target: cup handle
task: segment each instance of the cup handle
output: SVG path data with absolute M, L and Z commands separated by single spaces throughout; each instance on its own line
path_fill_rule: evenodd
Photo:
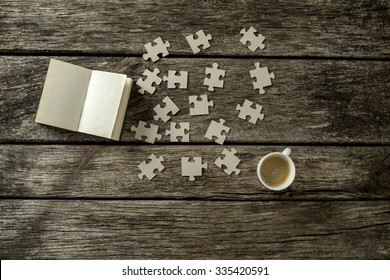
M 287 156 L 289 156 L 291 152 L 291 149 L 289 148 L 288 148 L 284 149 L 284 151 L 282 153 Z

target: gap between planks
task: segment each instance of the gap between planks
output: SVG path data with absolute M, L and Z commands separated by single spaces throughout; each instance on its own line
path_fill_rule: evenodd
M 117 142 L 103 142 L 107 139 L 98 139 L 95 141 L 79 141 L 81 142 L 73 141 L 64 142 L 54 141 L 26 141 L 20 140 L 10 141 L 0 141 L 0 145 L 37 145 L 35 146 L 44 145 L 52 146 L 61 145 L 68 146 L 73 145 L 84 146 L 88 146 L 92 145 L 97 146 L 151 146 L 149 147 L 158 146 L 213 146 L 217 148 L 228 146 L 269 146 L 284 147 L 288 146 L 307 147 L 378 147 L 390 146 L 390 143 L 356 143 L 340 142 L 336 143 L 330 142 L 318 142 L 306 143 L 284 142 L 261 142 L 257 143 L 245 142 L 233 142 L 225 141 L 223 145 L 219 145 L 214 143 L 194 142 L 155 142 L 154 144 L 150 144 L 142 142 L 133 142 L 129 141 Z
M 390 61 L 390 57 L 385 56 L 381 57 L 357 56 L 316 56 L 300 55 L 296 56 L 290 55 L 277 55 L 279 56 L 271 55 L 238 55 L 198 54 L 194 55 L 188 54 L 170 54 L 162 59 L 178 59 L 176 58 L 196 59 L 260 59 L 301 60 L 330 60 L 341 61 L 345 60 L 356 61 Z M 131 58 L 142 58 L 142 54 L 99 52 L 87 52 L 59 51 L 51 52 L 53 51 L 42 52 L 41 50 L 21 51 L 0 51 L 0 56 L 18 56 L 55 57 L 73 56 L 74 57 L 108 57 Z
M 209 198 L 196 197 L 186 198 L 164 197 L 159 198 L 125 197 L 65 197 L 55 196 L 51 197 L 43 196 L 30 197 L 16 196 L 0 196 L 0 201 L 14 200 L 21 201 L 21 200 L 28 201 L 96 201 L 121 201 L 125 202 L 129 201 L 136 202 L 140 202 L 144 201 L 151 202 L 187 202 L 225 202 L 229 203 L 242 202 L 248 203 L 269 202 L 283 202 L 283 200 L 277 199 L 271 199 L 267 198 L 261 199 L 258 198 L 254 199 L 239 199 L 217 198 Z M 293 199 L 285 201 L 287 202 L 315 202 L 313 203 L 328 202 L 370 202 L 374 201 L 379 203 L 384 202 L 390 201 L 390 199 L 365 199 L 353 200 L 345 198 L 339 198 L 335 199 Z

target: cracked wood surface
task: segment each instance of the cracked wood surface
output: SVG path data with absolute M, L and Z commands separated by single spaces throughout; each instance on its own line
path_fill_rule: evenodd
M 31 1 L 1 0 L 0 8 L 0 259 L 64 259 L 73 258 L 140 259 L 144 258 L 201 259 L 390 259 L 390 233 L 390 140 L 389 88 L 390 28 L 389 1 L 363 0 L 338 2 L 309 0 L 299 1 L 234 1 L 116 1 L 91 0 L 81 1 Z M 146 68 L 158 67 L 164 75 L 168 70 L 189 70 L 189 90 L 167 90 L 164 83 L 154 95 L 139 95 L 134 85 L 120 143 L 46 126 L 35 124 L 34 120 L 50 56 L 93 69 L 123 73 L 136 80 Z M 191 121 L 190 145 L 170 145 L 166 136 L 158 145 L 151 146 L 136 140 L 129 128 L 139 120 L 153 121 L 153 109 L 168 94 L 182 110 L 171 121 Z M 255 175 L 257 161 L 268 152 L 283 150 L 287 144 L 291 146 L 298 175 L 292 187 L 283 192 L 270 192 L 261 187 Z M 166 157 L 166 169 L 151 182 L 139 180 L 137 165 L 152 152 Z M 205 158 L 210 168 L 192 184 L 180 176 L 180 156 L 199 156 Z M 241 159 L 241 175 L 228 176 L 212 163 L 227 146 L 236 148 Z M 263 96 L 253 89 L 249 71 L 257 60 L 276 74 L 276 78 Z M 143 45 L 159 36 L 171 43 L 170 55 L 154 64 L 142 60 Z M 202 84 L 205 67 L 217 61 L 227 72 L 224 89 L 209 93 Z M 236 105 L 248 99 L 262 105 L 265 119 L 256 126 L 237 118 Z M 204 136 L 209 121 L 223 117 L 231 130 L 223 147 L 211 144 Z M 239 42 L 241 28 L 253 26 L 266 37 L 266 49 L 253 53 Z M 189 117 L 188 96 L 206 94 L 216 103 L 209 116 Z M 200 29 L 213 36 L 210 49 L 193 56 L 184 37 Z M 170 123 L 160 124 L 162 134 Z
M 184 37 L 202 28 L 213 36 L 212 47 L 201 54 L 210 55 L 226 55 L 249 56 L 254 54 L 239 42 L 241 28 L 253 26 L 266 37 L 266 48 L 259 53 L 265 56 L 367 57 L 388 58 L 390 54 L 389 44 L 390 38 L 389 1 L 383 0 L 316 1 L 312 0 L 295 1 L 291 0 L 276 1 L 268 0 L 259 2 L 254 0 L 234 1 L 156 1 L 125 0 L 109 1 L 101 0 L 71 1 L 55 0 L 49 1 L 31 0 L 27 6 L 24 1 L 10 0 L 2 0 L 0 6 L 0 52 L 48 52 L 81 53 L 140 54 L 144 52 L 143 45 L 159 36 L 171 43 L 170 53 L 178 55 L 193 54 Z
M 332 143 L 388 144 L 390 132 L 390 97 L 388 73 L 390 72 L 390 63 L 381 61 L 319 60 L 269 59 L 247 59 L 165 58 L 154 64 L 145 62 L 140 58 L 92 57 L 61 57 L 60 59 L 93 69 L 123 73 L 136 80 L 146 68 L 158 67 L 161 71 L 161 76 L 166 75 L 168 70 L 189 70 L 188 90 L 168 89 L 163 82 L 154 95 L 138 94 L 138 86 L 134 85 L 131 95 L 121 139 L 122 142 L 142 142 L 134 139 L 135 133 L 129 129 L 141 120 L 158 124 L 163 135 L 165 130 L 169 128 L 169 123 L 157 122 L 153 119 L 153 107 L 161 103 L 164 96 L 169 96 L 182 109 L 170 120 L 178 122 L 182 121 L 191 123 L 190 142 L 211 143 L 204 135 L 211 120 L 226 119 L 226 125 L 232 129 L 227 136 L 226 143 Z M 0 117 L 0 142 L 80 142 L 87 141 L 113 143 L 105 139 L 55 128 L 34 123 L 49 61 L 49 57 L 15 57 L 5 56 L 0 58 L 0 103 L 2 110 Z M 276 78 L 263 96 L 253 89 L 249 71 L 257 60 L 276 74 Z M 221 68 L 226 69 L 225 87 L 209 93 L 203 83 L 205 67 L 211 66 L 212 62 L 218 62 Z M 237 117 L 236 104 L 243 104 L 244 98 L 263 106 L 264 120 L 254 125 Z M 214 106 L 206 116 L 189 116 L 189 95 L 208 94 L 209 98 L 214 101 Z M 163 136 L 162 142 L 169 142 L 169 136 Z
M 152 146 L 140 145 L 113 146 L 109 145 L 1 145 L 0 150 L 0 197 L 37 198 L 84 198 L 171 199 L 213 199 L 236 200 L 345 200 L 390 199 L 390 157 L 390 147 L 368 147 L 290 146 L 292 150 L 291 158 L 295 161 L 297 172 L 296 179 L 292 186 L 283 192 L 271 192 L 262 187 L 256 175 L 256 165 L 263 155 L 271 152 L 284 150 L 284 146 L 219 146 L 201 145 L 197 146 L 185 145 L 156 145 Z M 201 156 L 208 164 L 208 168 L 201 177 L 196 177 L 196 182 L 190 182 L 187 177 L 181 177 L 181 156 Z M 235 147 L 241 162 L 238 167 L 242 172 L 238 175 L 229 176 L 213 163 L 221 155 L 222 149 Z M 152 181 L 138 179 L 140 171 L 137 166 L 152 153 L 158 157 L 163 156 L 165 169 L 161 172 L 156 172 L 157 176 Z
M 2 230 L 0 234 L 1 247 L 0 258 L 58 258 L 62 259 L 75 258 L 88 259 L 92 258 L 105 259 L 186 259 L 190 258 L 207 259 L 361 259 L 388 259 L 390 255 L 389 239 L 390 225 L 390 205 L 388 201 L 356 202 L 339 201 L 327 202 L 237 202 L 205 201 L 133 201 L 27 200 L 2 200 L 0 204 Z

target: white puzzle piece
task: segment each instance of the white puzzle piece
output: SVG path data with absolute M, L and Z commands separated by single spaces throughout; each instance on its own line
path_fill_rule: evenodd
M 189 103 L 190 105 L 193 104 L 193 106 L 189 108 L 190 114 L 191 116 L 198 115 L 208 115 L 209 113 L 209 107 L 213 107 L 214 106 L 214 102 L 211 100 L 209 101 L 207 95 L 201 95 L 199 96 L 189 96 Z
M 168 76 L 163 76 L 163 80 L 167 82 L 167 88 L 172 89 L 176 88 L 176 84 L 178 84 L 180 89 L 187 89 L 188 79 L 188 71 L 179 71 L 180 75 L 176 75 L 177 71 L 169 70 L 168 72 Z
M 165 135 L 170 135 L 170 141 L 173 142 L 189 142 L 189 137 L 190 123 L 188 122 L 180 122 L 178 127 L 176 122 L 171 122 L 170 125 L 170 130 L 166 130 Z
M 212 120 L 209 126 L 205 135 L 206 138 L 210 140 L 213 140 L 213 136 L 214 137 L 218 138 L 214 141 L 217 143 L 221 145 L 223 144 L 226 138 L 226 134 L 230 131 L 230 128 L 224 125 L 225 121 L 226 120 L 220 119 L 219 122 Z M 222 132 L 225 132 L 225 134 L 222 134 Z
M 161 155 L 158 159 L 154 154 L 152 154 L 147 158 L 150 160 L 147 164 L 145 160 L 139 164 L 138 167 L 141 171 L 142 172 L 138 174 L 138 176 L 142 180 L 145 176 L 148 180 L 152 180 L 156 175 L 153 171 L 157 170 L 161 172 L 165 167 L 161 164 L 164 160 L 164 159 Z
M 220 78 L 225 77 L 225 72 L 227 71 L 220 69 L 218 69 L 218 63 L 213 63 L 213 67 L 212 68 L 206 67 L 205 73 L 206 75 L 205 79 L 204 80 L 204 85 L 208 86 L 208 90 L 210 91 L 214 91 L 214 87 L 221 88 L 223 88 L 224 82 L 225 81 Z M 208 74 L 209 76 L 208 78 L 207 76 Z
M 154 68 L 152 73 L 150 70 L 146 69 L 143 73 L 143 75 L 147 77 L 145 79 L 139 78 L 136 83 L 140 88 L 138 91 L 140 94 L 144 94 L 146 92 L 150 93 L 148 94 L 152 94 L 154 93 L 156 89 L 156 85 L 157 85 L 161 84 L 162 80 L 158 75 L 160 73 L 160 69 Z
M 169 53 L 167 48 L 170 47 L 170 43 L 167 41 L 163 42 L 160 36 L 159 38 L 154 39 L 154 45 L 150 42 L 144 45 L 145 48 L 147 52 L 146 54 L 143 54 L 143 59 L 146 60 L 151 59 L 153 63 L 154 62 L 158 61 L 160 59 L 159 54 L 163 57 L 167 56 Z
M 177 111 L 178 113 L 180 109 L 177 106 L 167 95 L 163 100 L 163 103 L 165 103 L 165 105 L 163 108 L 160 104 L 155 106 L 153 109 L 155 111 L 156 115 L 154 115 L 154 119 L 157 121 L 160 119 L 165 123 L 171 118 L 170 113 L 173 115 L 177 114 Z
M 193 181 L 195 180 L 195 176 L 202 176 L 202 169 L 207 169 L 207 162 L 206 162 L 202 164 L 202 158 L 200 157 L 193 157 L 193 159 L 191 162 L 189 157 L 183 157 L 181 158 L 182 172 L 182 176 L 189 176 L 189 181 Z
M 157 133 L 159 128 L 157 125 L 151 124 L 147 127 L 146 128 L 147 123 L 143 121 L 139 121 L 138 125 L 137 127 L 133 126 L 131 127 L 131 131 L 136 132 L 135 138 L 138 140 L 142 140 L 143 137 L 145 137 L 145 142 L 149 143 L 154 144 L 154 143 L 156 139 L 161 140 L 162 136 L 162 135 Z
M 222 164 L 226 167 L 223 171 L 229 175 L 233 172 L 237 175 L 241 172 L 240 171 L 237 167 L 241 160 L 235 155 L 237 152 L 233 147 L 230 151 L 226 149 L 222 150 L 224 151 L 221 153 L 225 155 L 223 159 L 221 157 L 217 158 L 215 162 L 214 162 L 218 167 L 222 169 Z
M 272 86 L 272 82 L 271 79 L 275 79 L 275 76 L 273 72 L 269 73 L 267 67 L 260 67 L 260 62 L 256 62 L 255 65 L 255 69 L 249 71 L 249 73 L 252 79 L 256 77 L 256 82 L 253 82 L 253 88 L 259 90 L 260 94 L 264 94 L 265 92 L 264 88 L 270 86 Z
M 261 63 L 257 62 L 254 64 L 256 68 L 252 70 L 250 70 L 250 74 L 251 78 L 256 78 L 256 80 L 253 84 L 254 89 L 259 89 L 260 94 L 264 94 L 265 92 L 263 88 L 266 87 L 273 85 L 271 79 L 275 79 L 275 76 L 273 72 L 269 73 L 268 68 L 266 67 L 260 67 L 260 64 Z
M 261 113 L 262 109 L 262 106 L 258 104 L 255 104 L 255 108 L 252 107 L 254 103 L 246 99 L 245 99 L 243 104 L 242 107 L 239 103 L 236 107 L 236 110 L 240 111 L 238 117 L 242 119 L 246 120 L 248 116 L 251 117 L 247 120 L 252 124 L 256 124 L 257 120 L 263 120 L 265 115 Z
M 257 31 L 255 28 L 251 27 L 246 31 L 244 27 L 240 32 L 243 36 L 241 37 L 240 42 L 246 46 L 249 41 L 250 43 L 248 47 L 252 52 L 256 51 L 257 48 L 264 49 L 265 45 L 264 46 L 263 42 L 265 39 L 265 37 L 259 33 L 260 34 L 256 35 Z
M 200 30 L 196 32 L 196 39 L 195 39 L 193 34 L 191 35 L 186 36 L 186 39 L 190 46 L 193 53 L 196 54 L 200 52 L 201 51 L 199 47 L 202 46 L 203 50 L 204 50 L 210 47 L 209 41 L 213 38 L 212 37 L 210 34 L 205 35 L 204 31 L 202 30 Z

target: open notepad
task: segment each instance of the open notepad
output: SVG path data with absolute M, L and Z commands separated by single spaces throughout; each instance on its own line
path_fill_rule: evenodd
M 132 79 L 123 74 L 119 74 L 93 70 L 57 60 L 51 58 L 38 110 L 35 121 L 39 123 L 108 138 L 115 140 L 119 140 L 132 84 Z

